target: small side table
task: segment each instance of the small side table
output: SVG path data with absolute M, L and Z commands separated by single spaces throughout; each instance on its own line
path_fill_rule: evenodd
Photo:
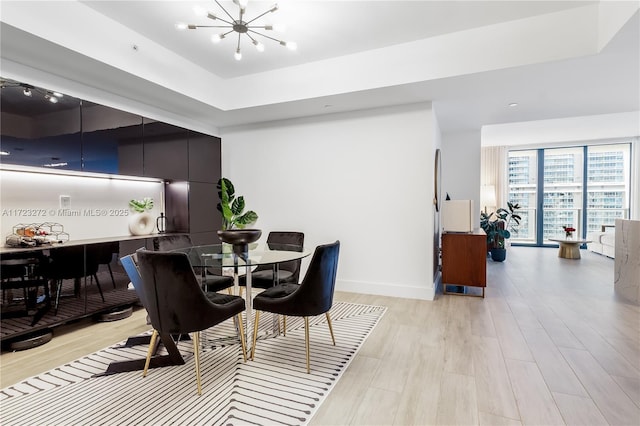
M 580 250 L 580 245 L 592 242 L 593 241 L 582 239 L 559 239 L 551 238 L 548 240 L 559 243 L 559 248 L 558 257 L 562 258 L 571 259 L 581 259 Z

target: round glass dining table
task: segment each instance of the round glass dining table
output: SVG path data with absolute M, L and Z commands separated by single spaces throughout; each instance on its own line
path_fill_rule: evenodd
M 311 251 L 297 245 L 274 243 L 261 244 L 254 243 L 248 245 L 248 251 L 240 255 L 235 254 L 231 245 L 225 244 L 216 244 L 195 246 L 172 250 L 174 252 L 181 252 L 186 253 L 193 268 L 201 271 L 205 283 L 207 272 L 213 270 L 222 270 L 223 276 L 228 271 L 232 271 L 234 280 L 234 294 L 239 294 L 239 276 L 243 271 L 246 275 L 246 325 L 245 329 L 246 337 L 252 336 L 253 330 L 251 271 L 259 265 L 273 265 L 274 285 L 277 285 L 278 267 L 280 263 L 301 259 L 310 255 Z M 244 339 L 248 343 L 250 339 Z

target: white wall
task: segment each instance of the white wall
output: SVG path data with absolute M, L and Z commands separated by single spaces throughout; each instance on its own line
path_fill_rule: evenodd
M 337 285 L 338 290 L 403 297 L 433 299 L 433 208 L 432 204 L 434 137 L 434 114 L 429 102 L 388 108 L 375 109 L 276 122 L 253 126 L 222 129 L 223 175 L 231 179 L 238 195 L 244 195 L 248 208 L 256 211 L 260 217 L 255 226 L 263 230 L 263 239 L 270 230 L 292 230 L 305 232 L 305 246 L 311 247 L 340 239 L 341 247 Z M 302 264 L 306 271 L 309 258 Z
M 443 181 L 442 190 L 443 194 L 449 193 L 452 200 L 474 200 L 474 205 L 478 213 L 474 220 L 474 227 L 479 227 L 481 166 L 481 135 L 480 130 L 456 133 L 447 133 L 443 135 L 442 152 L 442 175 Z

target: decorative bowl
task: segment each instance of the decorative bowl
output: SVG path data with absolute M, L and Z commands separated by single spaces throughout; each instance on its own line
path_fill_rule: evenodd
M 248 245 L 256 241 L 261 237 L 262 231 L 258 229 L 234 229 L 230 230 L 222 230 L 216 231 L 220 240 L 233 246 L 233 252 L 239 255 L 248 252 Z

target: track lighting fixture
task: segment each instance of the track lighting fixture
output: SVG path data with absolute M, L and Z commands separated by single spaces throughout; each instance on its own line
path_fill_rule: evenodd
M 33 97 L 34 93 L 42 95 L 44 99 L 52 103 L 57 103 L 59 99 L 63 98 L 63 94 L 55 91 L 47 90 L 36 87 L 29 84 L 7 79 L 0 79 L 0 88 L 11 88 L 9 87 L 21 88 L 24 96 L 29 97 Z

